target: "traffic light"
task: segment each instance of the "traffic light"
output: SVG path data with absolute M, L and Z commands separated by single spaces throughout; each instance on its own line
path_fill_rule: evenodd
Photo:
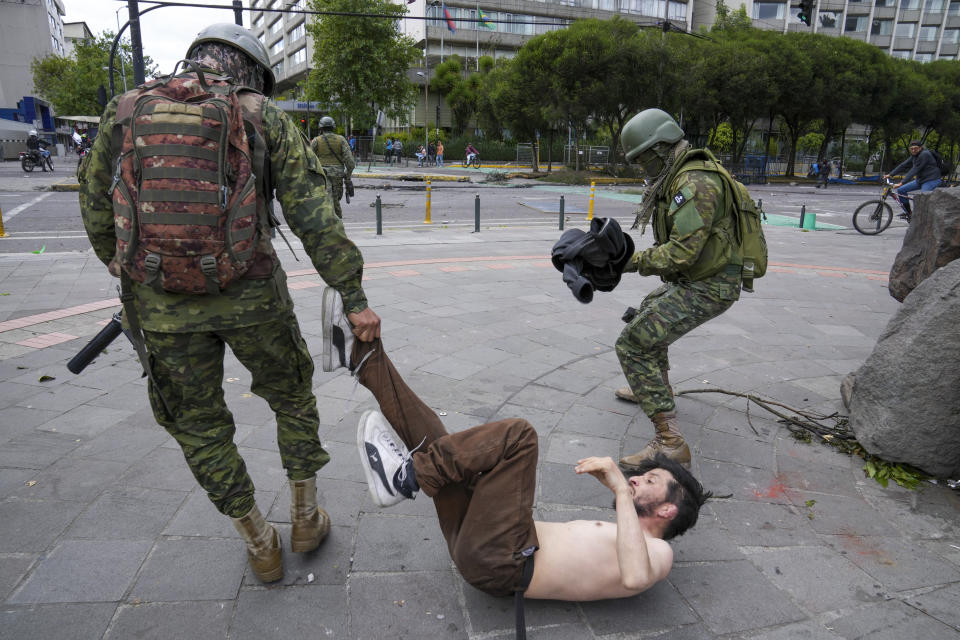
M 813 14 L 813 10 L 816 4 L 816 0 L 801 0 L 800 5 L 800 10 L 798 14 L 798 19 L 807 26 L 811 26 L 811 21 Z

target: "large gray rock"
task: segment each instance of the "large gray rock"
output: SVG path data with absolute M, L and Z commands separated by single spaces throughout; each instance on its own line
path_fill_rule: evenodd
M 858 440 L 868 452 L 889 461 L 909 463 L 935 476 L 954 478 L 960 477 L 960 260 L 956 260 L 937 270 L 909 294 L 880 337 L 874 350 L 856 374 L 850 399 L 850 425 Z
M 901 303 L 913 289 L 937 269 L 960 257 L 960 187 L 935 190 L 918 198 L 914 204 L 913 216 L 902 246 L 891 269 L 888 286 L 890 294 Z

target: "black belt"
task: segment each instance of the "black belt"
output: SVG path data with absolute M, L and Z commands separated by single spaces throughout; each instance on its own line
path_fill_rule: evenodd
M 515 611 L 516 633 L 516 640 L 526 640 L 524 606 L 523 600 L 524 594 L 532 579 L 534 571 L 534 558 L 533 551 L 537 549 L 534 547 L 526 558 L 520 582 L 517 586 L 515 592 Z

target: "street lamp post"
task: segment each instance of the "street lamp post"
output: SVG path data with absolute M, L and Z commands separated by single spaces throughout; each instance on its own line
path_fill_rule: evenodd
M 426 153 L 429 148 L 429 129 L 428 125 L 429 107 L 429 81 L 425 72 L 418 72 L 416 74 L 424 79 L 425 93 L 424 122 L 424 133 L 425 139 L 424 152 Z M 426 57 L 425 59 L 425 65 L 426 63 Z

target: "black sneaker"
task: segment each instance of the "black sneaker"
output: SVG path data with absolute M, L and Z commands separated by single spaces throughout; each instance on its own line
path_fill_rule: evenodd
M 321 364 L 324 372 L 331 372 L 342 367 L 350 367 L 349 359 L 351 354 L 354 337 L 352 326 L 346 316 L 341 296 L 338 291 L 330 287 L 325 287 L 322 298 L 322 331 L 323 335 Z
M 358 427 L 357 440 L 362 464 L 370 495 L 374 503 L 381 507 L 390 507 L 406 499 L 414 499 L 420 489 L 414 476 L 412 459 L 409 452 L 396 435 L 382 414 L 373 410 L 368 410 L 361 417 Z

